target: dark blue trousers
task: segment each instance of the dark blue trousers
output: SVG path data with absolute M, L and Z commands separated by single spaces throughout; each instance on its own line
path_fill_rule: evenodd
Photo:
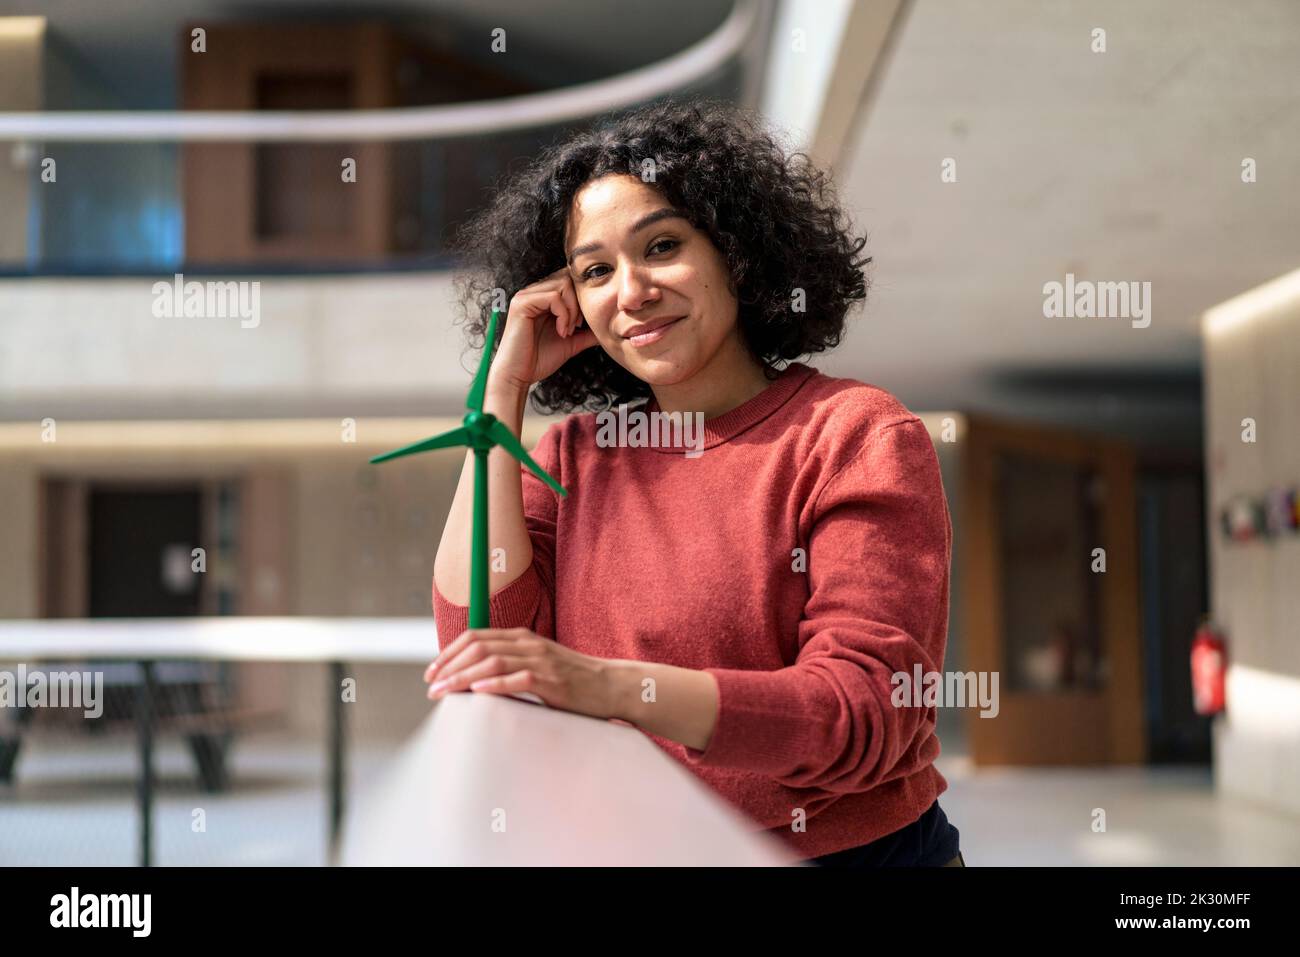
M 898 867 L 965 866 L 960 850 L 960 835 L 958 829 L 950 823 L 936 800 L 918 820 L 892 833 L 869 843 L 811 859 L 810 863 L 821 866 L 857 868 Z

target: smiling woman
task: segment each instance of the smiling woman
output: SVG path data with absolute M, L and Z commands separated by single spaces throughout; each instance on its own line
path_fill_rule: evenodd
M 436 558 L 433 594 L 441 654 L 425 673 L 433 700 L 452 692 L 532 694 L 549 706 L 632 723 L 754 821 L 817 863 L 854 866 L 944 864 L 959 860 L 958 835 L 935 800 L 947 785 L 932 763 L 939 752 L 934 707 L 892 701 L 893 675 L 941 669 L 947 630 L 951 526 L 934 448 L 922 422 L 889 393 L 872 385 L 823 375 L 798 359 L 839 344 L 850 307 L 866 297 L 864 238 L 854 235 L 826 177 L 802 155 L 787 156 L 754 116 L 720 103 L 665 103 L 644 108 L 554 147 L 502 187 L 491 206 L 459 237 L 468 268 L 461 281 L 471 335 L 482 336 L 489 311 L 509 303 L 483 406 L 518 434 L 528 394 L 541 411 L 603 410 L 644 397 L 647 415 L 699 415 L 705 425 L 696 456 L 659 446 L 601 441 L 596 414 L 572 414 L 549 428 L 532 454 L 570 493 L 562 500 L 503 453 L 490 454 L 491 629 L 466 630 L 473 476 L 468 456 Z

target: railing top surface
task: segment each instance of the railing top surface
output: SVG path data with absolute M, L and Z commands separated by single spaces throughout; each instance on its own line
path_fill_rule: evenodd
M 775 839 L 759 831 L 636 728 L 503 697 L 483 694 L 453 694 L 442 699 L 381 779 L 375 781 L 354 808 L 347 824 L 341 862 L 350 865 L 558 866 L 778 866 L 795 863 L 795 856 Z

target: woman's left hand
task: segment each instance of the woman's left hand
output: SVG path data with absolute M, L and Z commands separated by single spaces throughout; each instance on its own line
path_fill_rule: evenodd
M 616 662 L 583 654 L 564 647 L 525 628 L 467 630 L 456 638 L 425 671 L 424 680 L 431 683 L 427 696 L 435 701 L 448 693 L 465 690 L 498 694 L 532 692 L 552 707 L 601 718 L 617 718 Z

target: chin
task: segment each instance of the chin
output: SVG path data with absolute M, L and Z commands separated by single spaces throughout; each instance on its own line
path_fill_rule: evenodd
M 683 357 L 666 354 L 661 357 L 650 357 L 634 356 L 628 361 L 621 363 L 632 374 L 650 386 L 669 386 L 678 384 L 691 378 L 698 370 L 698 364 Z

